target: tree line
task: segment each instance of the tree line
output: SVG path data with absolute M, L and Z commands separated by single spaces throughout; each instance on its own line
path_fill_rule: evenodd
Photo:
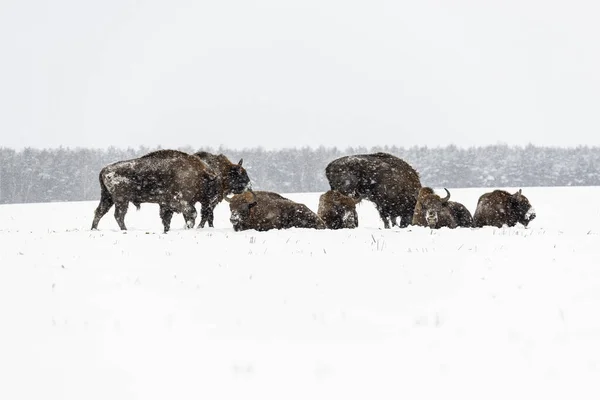
M 364 147 L 340 149 L 323 147 L 313 148 L 306 147 L 275 150 L 266 150 L 261 147 L 239 150 L 223 148 L 197 148 L 187 147 L 178 149 L 190 153 L 201 150 L 225 154 L 235 163 L 242 157 L 255 190 L 266 190 L 284 193 L 297 192 L 324 192 L 329 188 L 324 171 L 329 162 L 344 155 L 361 154 L 382 151 L 393 154 L 409 162 L 419 173 L 423 184 L 436 188 L 562 186 L 600 186 L 600 147 L 555 148 L 530 145 L 523 147 L 500 144 L 481 147 L 460 148 L 452 145 L 444 147 L 414 147 L 406 148 L 390 146 L 368 148 Z M 40 149 L 28 148 L 18 151 L 13 149 L 0 147 L 0 204 L 64 201 L 97 200 L 100 194 L 98 175 L 102 167 L 113 162 L 138 157 L 156 149 L 145 147 L 122 149 L 111 147 L 107 149 L 69 148 Z

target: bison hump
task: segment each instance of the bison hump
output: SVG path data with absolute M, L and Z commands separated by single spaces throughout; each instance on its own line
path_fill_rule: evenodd
M 186 153 L 178 150 L 172 150 L 166 149 L 164 150 L 159 150 L 152 152 L 149 153 L 140 157 L 145 159 L 152 158 L 160 158 L 158 159 L 172 158 L 184 156 L 190 156 Z

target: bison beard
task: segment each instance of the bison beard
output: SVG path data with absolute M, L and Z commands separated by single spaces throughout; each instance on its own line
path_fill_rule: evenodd
M 115 218 L 121 230 L 126 230 L 124 220 L 130 201 L 137 207 L 142 203 L 158 203 L 160 207 L 160 215 L 164 228 L 165 234 L 170 228 L 170 223 L 174 212 L 183 214 L 187 228 L 193 227 L 197 216 L 195 203 L 200 202 L 203 210 L 215 202 L 218 192 L 216 175 L 211 172 L 203 161 L 196 157 L 176 150 L 160 150 L 135 159 L 113 163 L 103 168 L 99 175 L 101 190 L 101 200 L 96 210 L 91 229 L 97 229 L 100 220 L 115 204 Z

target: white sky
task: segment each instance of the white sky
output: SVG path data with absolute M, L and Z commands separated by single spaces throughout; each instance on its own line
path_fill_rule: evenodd
M 492 2 L 472 0 L 367 1 L 317 0 L 288 1 L 276 0 L 163 1 L 107 0 L 93 2 L 76 0 L 1 0 L 0 9 L 0 147 L 110 146 L 193 146 L 262 147 L 378 145 L 481 145 L 498 143 L 573 146 L 581 144 L 600 145 L 600 3 L 589 1 L 504 0 Z

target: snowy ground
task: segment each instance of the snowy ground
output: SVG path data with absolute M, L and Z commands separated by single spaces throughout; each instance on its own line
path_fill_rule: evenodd
M 441 399 L 600 399 L 600 188 L 524 188 L 538 214 L 530 227 L 441 230 L 418 228 L 384 230 L 371 204 L 359 206 L 360 229 L 337 231 L 290 230 L 233 232 L 225 203 L 216 208 L 216 229 L 183 230 L 183 217 L 174 217 L 171 233 L 164 235 L 156 206 L 144 204 L 138 213 L 130 206 L 127 233 L 119 232 L 111 212 L 100 222 L 100 231 L 89 231 L 96 202 L 13 205 L 0 206 L 0 399 Z M 463 203 L 473 212 L 482 189 L 451 190 L 453 199 Z M 288 196 L 316 210 L 319 194 L 297 194 Z

